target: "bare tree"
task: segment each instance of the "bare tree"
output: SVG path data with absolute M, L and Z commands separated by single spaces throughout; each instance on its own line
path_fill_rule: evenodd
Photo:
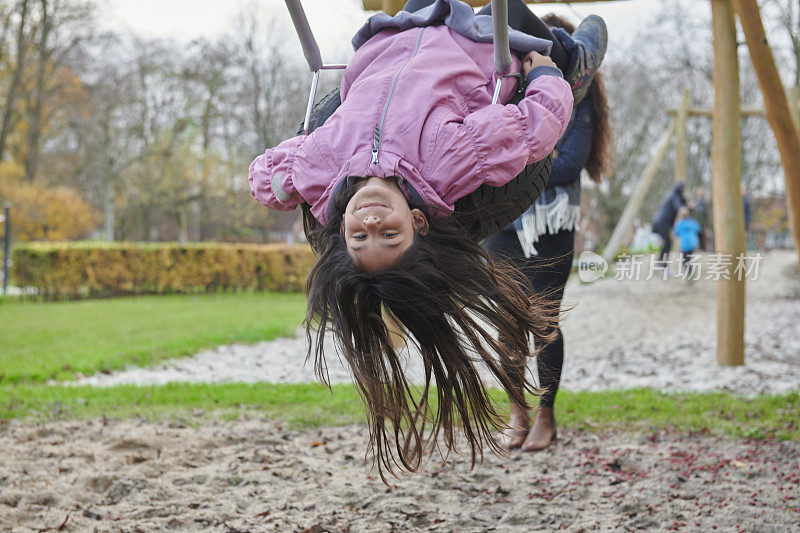
M 792 62 L 793 86 L 800 88 L 800 0 L 766 0 L 764 4 L 763 15 L 770 18 L 765 23 L 780 31 L 775 36 L 779 44 L 784 37 L 788 43 L 789 55 Z M 775 42 L 770 43 L 775 47 Z
M 9 134 L 15 121 L 15 105 L 19 88 L 26 65 L 26 56 L 30 41 L 30 31 L 27 30 L 29 9 L 29 0 L 22 0 L 18 3 L 19 15 L 16 43 L 16 58 L 12 67 L 11 81 L 7 91 L 3 110 L 2 125 L 0 129 L 0 161 L 2 161 L 5 154 Z
M 12 30 L 12 21 L 14 10 L 10 4 L 0 4 L 0 65 L 4 61 L 9 49 L 10 34 Z
M 40 141 L 42 125 L 42 111 L 46 94 L 46 72 L 50 61 L 51 51 L 48 46 L 48 41 L 52 25 L 52 12 L 53 7 L 48 5 L 48 0 L 40 0 L 40 8 L 41 12 L 39 24 L 39 33 L 37 45 L 38 61 L 34 101 L 30 115 L 30 126 L 27 145 L 28 149 L 25 168 L 25 175 L 26 181 L 30 182 L 34 179 L 39 162 L 40 152 Z
M 222 136 L 222 130 L 219 123 L 225 119 L 226 98 L 230 98 L 230 79 L 231 71 L 234 66 L 230 45 L 225 40 L 213 41 L 202 39 L 191 43 L 183 74 L 186 83 L 187 103 L 187 113 L 195 122 L 199 137 L 199 153 L 201 166 L 197 201 L 191 206 L 196 236 L 200 241 L 211 238 L 214 222 L 208 215 L 210 202 L 219 196 L 221 189 L 212 175 L 218 150 L 214 142 Z

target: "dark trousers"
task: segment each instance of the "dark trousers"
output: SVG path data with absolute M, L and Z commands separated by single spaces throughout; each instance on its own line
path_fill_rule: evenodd
M 697 268 L 693 261 L 695 254 L 696 250 L 688 251 L 687 252 L 681 251 L 681 258 L 684 269 L 684 277 L 689 279 L 693 279 L 695 268 Z
M 574 232 L 565 230 L 553 235 L 542 235 L 535 246 L 540 255 L 526 258 L 514 231 L 504 230 L 493 235 L 487 239 L 485 246 L 495 261 L 507 264 L 513 268 L 520 283 L 530 288 L 534 294 L 552 301 L 560 306 L 565 286 L 571 270 L 574 252 Z M 541 338 L 535 338 L 536 347 L 539 351 L 537 362 L 539 386 L 545 390 L 540 400 L 541 407 L 553 407 L 560 382 L 564 358 L 564 342 L 560 328 L 557 328 L 557 338 L 549 343 L 545 343 Z
M 666 266 L 666 261 L 668 260 L 671 249 L 672 243 L 671 228 L 665 227 L 655 226 L 653 228 L 653 232 L 659 235 L 662 239 L 664 244 L 659 258 L 659 262 L 662 263 L 662 266 Z
M 545 23 L 540 20 L 528 7 L 522 0 L 508 0 L 509 27 L 521 32 L 553 42 L 550 56 L 558 68 L 565 72 L 569 65 L 569 56 L 561 44 L 556 38 Z M 433 4 L 435 0 L 408 0 L 403 8 L 404 11 L 413 12 Z M 481 15 L 491 15 L 491 4 L 487 4 L 477 13 Z

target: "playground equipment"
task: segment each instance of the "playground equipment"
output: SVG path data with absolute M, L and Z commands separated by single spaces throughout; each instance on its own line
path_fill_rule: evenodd
M 714 116 L 714 108 L 696 107 L 691 106 L 689 92 L 687 88 L 683 93 L 680 105 L 666 111 L 675 117 L 657 144 L 652 157 L 638 182 L 623 212 L 603 253 L 603 257 L 608 261 L 613 260 L 626 236 L 631 233 L 633 221 L 638 213 L 660 165 L 674 138 L 675 144 L 675 163 L 674 174 L 676 182 L 686 182 L 686 125 L 689 117 L 710 118 Z M 789 91 L 790 97 L 791 115 L 793 122 L 800 127 L 800 93 L 795 87 Z M 764 108 L 750 107 L 741 107 L 738 112 L 739 116 L 766 116 L 767 112 Z M 717 184 L 718 180 L 727 178 L 726 172 L 737 172 L 731 169 L 723 170 L 717 165 L 718 173 L 714 174 L 714 190 L 725 190 L 725 184 Z M 736 224 L 726 212 L 731 210 L 731 203 L 726 203 L 721 211 L 726 218 L 721 222 L 725 225 Z M 741 199 L 720 199 L 715 197 L 714 202 L 739 202 L 732 208 L 737 211 L 741 209 Z M 741 305 L 735 302 L 723 304 L 726 309 L 743 309 L 744 304 L 743 299 Z M 734 147 L 727 146 L 724 150 L 738 150 L 738 141 Z M 732 355 L 743 354 L 743 347 L 742 351 L 732 350 Z M 736 321 L 739 317 L 734 317 L 724 322 Z M 744 364 L 742 359 L 734 364 Z M 715 228 L 720 226 L 715 220 Z M 738 297 L 738 292 L 734 292 L 734 297 Z
M 692 117 L 703 118 L 713 118 L 713 107 L 692 106 L 689 89 L 684 89 L 679 107 L 667 109 L 667 113 L 676 118 L 670 123 L 654 149 L 653 154 L 635 187 L 627 204 L 603 252 L 603 257 L 608 261 L 613 260 L 625 239 L 632 230 L 632 225 L 651 186 L 657 171 L 673 140 L 675 144 L 674 176 L 676 182 L 686 182 L 686 127 L 688 119 Z M 800 129 L 800 90 L 793 87 L 789 89 L 791 113 L 794 122 Z M 762 107 L 740 107 L 740 116 L 757 116 L 766 117 L 766 110 Z
M 341 64 L 324 64 L 319 48 L 300 0 L 285 0 L 289 12 L 302 46 L 303 52 L 313 76 L 311 89 L 304 121 L 304 134 L 309 132 L 310 119 L 313 108 L 321 70 L 336 70 L 345 69 L 347 65 Z M 495 87 L 492 104 L 496 104 L 499 98 L 503 78 L 515 76 L 511 74 L 512 61 L 508 33 L 508 7 L 507 0 L 494 0 L 491 5 L 494 37 L 494 55 L 495 69 L 498 75 L 498 80 Z M 400 2 L 395 12 L 406 2 Z M 384 4 L 398 4 L 398 2 L 384 2 Z
M 512 222 L 534 202 L 546 185 L 552 165 L 552 159 L 550 155 L 542 160 L 528 165 L 515 179 L 500 187 L 483 184 L 474 192 L 460 199 L 455 203 L 453 215 L 471 238 L 477 241 L 487 237 Z M 313 75 L 311 91 L 303 127 L 298 133 L 309 133 L 322 124 L 341 104 L 339 90 L 336 89 L 314 104 L 320 69 L 346 68 L 346 65 L 324 65 L 319 50 L 299 0 L 285 0 L 301 42 L 303 50 Z M 501 83 L 505 78 L 520 76 L 511 72 L 512 61 L 508 33 L 508 11 L 507 0 L 496 0 L 492 3 L 495 67 L 498 77 L 493 94 L 493 104 L 499 99 Z M 308 236 L 318 225 L 316 219 L 304 208 L 304 228 Z M 517 103 L 522 95 L 515 95 L 510 103 Z M 313 239 L 309 239 L 313 247 Z
M 372 11 L 380 10 L 392 15 L 400 11 L 406 0 L 361 0 L 365 10 Z M 473 7 L 481 7 L 489 3 L 489 0 L 461 0 Z M 565 3 L 551 0 L 524 0 L 526 3 L 533 4 L 558 3 Z M 599 0 L 571 0 L 566 3 L 580 3 L 595 2 Z
M 684 92 L 679 108 L 671 112 L 676 116 L 655 149 L 654 154 L 637 185 L 603 254 L 607 260 L 613 259 L 638 210 L 673 137 L 677 135 L 675 181 L 686 181 L 686 155 L 685 126 L 689 116 L 712 117 L 712 187 L 716 251 L 736 257 L 746 249 L 740 186 L 741 178 L 740 117 L 744 115 L 765 115 L 775 134 L 784 168 L 788 209 L 796 248 L 800 251 L 800 142 L 797 130 L 799 104 L 796 91 L 792 93 L 792 107 L 782 86 L 755 0 L 711 0 L 714 38 L 714 105 L 712 109 L 691 108 L 688 92 Z M 732 275 L 719 281 L 717 292 L 717 360 L 722 365 L 740 365 L 744 363 L 744 326 L 745 282 Z M 738 12 L 765 101 L 765 109 L 740 108 L 737 46 L 734 12 Z
M 766 115 L 776 138 L 784 170 L 787 205 L 796 249 L 800 251 L 800 139 L 792 117 L 798 114 L 791 110 L 777 70 L 774 57 L 768 44 L 756 0 L 710 0 L 712 14 L 714 61 L 714 105 L 711 114 L 713 122 L 712 151 L 712 192 L 715 208 L 713 221 L 717 252 L 734 256 L 746 250 L 740 185 L 741 180 L 740 155 L 740 109 L 738 63 L 735 16 L 739 16 L 765 102 Z M 744 282 L 729 274 L 729 279 L 718 282 L 717 301 L 717 360 L 722 365 L 739 365 L 744 363 Z M 682 110 L 656 147 L 655 153 L 620 220 L 624 225 L 616 229 L 604 255 L 612 258 L 641 201 L 669 146 L 674 133 L 684 127 L 688 114 L 688 97 L 684 96 Z M 396 14 L 404 4 L 404 0 L 362 0 L 365 10 L 382 10 L 390 14 Z M 685 180 L 685 167 L 676 168 L 676 179 Z M 525 0 L 532 4 L 563 3 L 552 0 Z M 484 6 L 488 1 L 466 0 L 473 7 Z M 678 157 L 685 157 L 685 145 L 678 143 Z M 572 0 L 572 4 L 590 0 Z M 592 0 L 597 1 L 632 1 L 628 0 Z M 298 25 L 298 30 L 303 40 L 303 33 Z
M 341 70 L 345 69 L 347 65 L 341 64 L 333 64 L 325 65 L 321 57 L 320 50 L 309 24 L 300 0 L 286 0 L 286 4 L 294 25 L 299 36 L 304 55 L 313 74 L 311 88 L 304 121 L 304 133 L 308 135 L 311 114 L 314 106 L 319 79 L 320 70 Z

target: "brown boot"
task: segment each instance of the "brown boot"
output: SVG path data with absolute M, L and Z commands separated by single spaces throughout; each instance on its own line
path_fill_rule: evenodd
M 523 451 L 537 451 L 542 450 L 550 445 L 557 437 L 556 422 L 554 416 L 553 408 L 540 407 L 536 414 L 533 426 L 524 441 L 521 447 Z
M 502 431 L 501 440 L 501 444 L 504 448 L 509 449 L 519 448 L 523 443 L 530 427 L 530 420 L 526 411 L 513 404 L 511 406 L 508 427 Z

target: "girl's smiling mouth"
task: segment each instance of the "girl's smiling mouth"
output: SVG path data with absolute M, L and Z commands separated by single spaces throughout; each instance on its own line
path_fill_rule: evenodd
M 368 202 L 357 207 L 355 211 L 358 211 L 366 208 L 377 207 L 388 208 L 388 206 L 384 204 L 377 202 Z

